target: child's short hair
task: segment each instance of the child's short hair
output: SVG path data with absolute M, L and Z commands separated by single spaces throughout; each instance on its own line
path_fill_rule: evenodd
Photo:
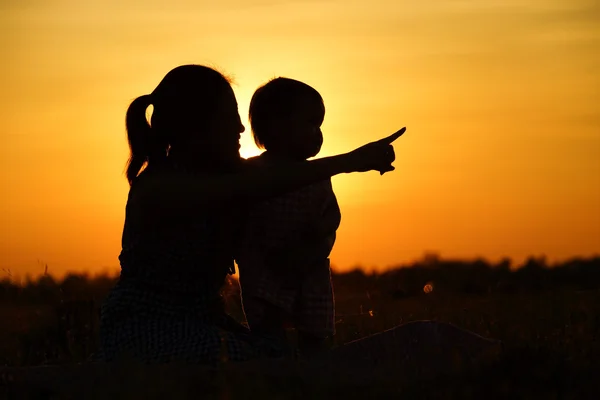
M 289 118 L 294 110 L 301 105 L 301 101 L 305 101 L 314 102 L 324 109 L 324 103 L 320 93 L 310 86 L 302 82 L 287 78 L 279 77 L 271 80 L 256 90 L 252 97 L 249 108 L 249 118 L 255 143 L 260 149 L 267 149 L 274 141 L 273 133 L 269 127 L 269 122 L 276 118 Z

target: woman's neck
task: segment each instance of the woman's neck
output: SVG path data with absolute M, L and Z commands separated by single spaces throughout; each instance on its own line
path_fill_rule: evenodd
M 168 157 L 172 164 L 191 172 L 210 172 L 225 173 L 235 171 L 241 163 L 241 158 L 229 160 L 219 159 L 213 153 L 192 155 L 186 152 L 170 151 Z

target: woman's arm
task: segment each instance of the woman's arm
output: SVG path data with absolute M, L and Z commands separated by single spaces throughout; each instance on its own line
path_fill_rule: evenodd
M 153 212 L 178 213 L 185 213 L 203 206 L 245 203 L 270 198 L 341 173 L 361 172 L 376 170 L 384 173 L 395 169 L 391 164 L 395 158 L 392 143 L 404 132 L 404 128 L 388 137 L 361 147 L 349 153 L 305 162 L 283 165 L 277 168 L 254 169 L 239 173 L 207 176 L 196 176 L 189 174 L 158 173 L 139 177 L 130 201 L 135 202 L 144 208 L 150 208 Z

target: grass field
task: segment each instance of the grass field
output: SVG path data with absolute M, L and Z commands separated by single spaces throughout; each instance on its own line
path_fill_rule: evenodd
M 506 351 L 494 363 L 475 370 L 449 371 L 447 375 L 427 382 L 402 380 L 402 371 L 390 371 L 379 379 L 366 384 L 348 380 L 307 380 L 276 378 L 244 374 L 222 378 L 198 379 L 172 386 L 170 394 L 183 398 L 203 398 L 200 394 L 212 398 L 374 398 L 516 398 L 573 399 L 600 398 L 600 290 L 586 281 L 581 285 L 529 285 L 517 280 L 507 283 L 479 284 L 488 290 L 475 290 L 472 285 L 455 290 L 431 270 L 428 275 L 414 280 L 422 287 L 419 292 L 399 283 L 410 281 L 404 278 L 395 283 L 392 275 L 366 275 L 358 273 L 333 276 L 336 293 L 337 333 L 334 341 L 338 345 L 409 321 L 427 319 L 449 322 L 483 335 L 503 340 Z M 52 294 L 50 289 L 36 301 L 23 299 L 0 304 L 0 363 L 9 366 L 67 364 L 84 360 L 94 351 L 97 339 L 97 309 L 101 301 L 102 293 L 111 284 L 108 278 L 97 291 L 82 289 L 77 297 Z M 126 398 L 164 398 L 167 384 L 140 371 L 137 377 L 120 384 L 119 394 Z M 242 319 L 236 281 L 224 288 L 230 314 Z M 5 385 L 4 394 L 18 397 L 21 393 L 11 392 Z M 433 290 L 427 294 L 421 289 L 428 282 Z M 45 296 L 53 301 L 38 301 Z

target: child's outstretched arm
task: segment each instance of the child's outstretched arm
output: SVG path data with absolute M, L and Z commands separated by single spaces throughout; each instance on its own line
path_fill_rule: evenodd
M 313 160 L 303 163 L 286 165 L 281 168 L 230 174 L 197 176 L 180 174 L 157 174 L 145 176 L 144 172 L 139 176 L 136 189 L 129 200 L 139 204 L 141 208 L 156 215 L 189 215 L 201 206 L 230 204 L 242 201 L 254 201 L 267 199 L 331 177 L 340 173 L 363 172 L 374 170 L 384 173 L 395 170 L 391 163 L 396 159 L 392 143 L 404 133 L 405 128 L 387 137 L 363 146 L 347 154 Z

